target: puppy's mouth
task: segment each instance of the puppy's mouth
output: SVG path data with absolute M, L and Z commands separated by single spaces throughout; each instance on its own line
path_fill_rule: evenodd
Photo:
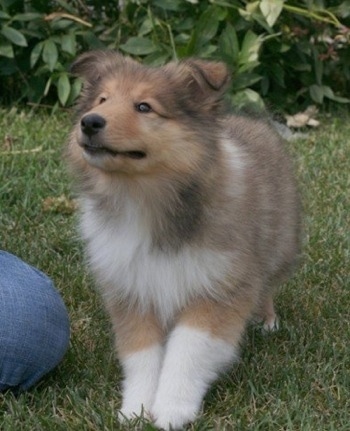
M 87 144 L 83 144 L 82 147 L 86 153 L 93 156 L 104 155 L 110 155 L 114 157 L 120 156 L 128 158 L 137 160 L 142 159 L 146 157 L 146 153 L 145 152 L 140 150 L 120 151 L 113 150 L 109 148 L 100 146 L 96 146 Z

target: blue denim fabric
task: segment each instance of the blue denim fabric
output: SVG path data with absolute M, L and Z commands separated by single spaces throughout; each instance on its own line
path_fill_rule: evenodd
M 51 281 L 46 275 L 22 261 L 18 258 L 4 251 L 0 251 L 0 391 L 11 389 L 18 391 L 26 390 L 34 384 L 44 375 L 51 370 L 61 361 L 69 343 L 69 321 L 66 308 L 59 294 L 55 289 Z

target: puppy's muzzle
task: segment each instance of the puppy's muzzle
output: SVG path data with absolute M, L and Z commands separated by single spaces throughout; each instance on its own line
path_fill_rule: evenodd
M 103 137 L 97 135 L 104 130 L 107 122 L 103 117 L 95 113 L 87 114 L 81 119 L 80 126 L 83 135 L 79 143 L 79 145 L 84 148 L 85 152 L 93 156 L 101 155 L 122 156 L 133 159 L 142 159 L 146 157 L 146 153 L 141 150 L 124 150 L 120 151 L 105 145 Z
M 91 113 L 84 116 L 81 120 L 81 129 L 83 133 L 89 137 L 91 137 L 96 134 L 103 130 L 106 124 L 106 120 L 101 116 L 95 113 Z

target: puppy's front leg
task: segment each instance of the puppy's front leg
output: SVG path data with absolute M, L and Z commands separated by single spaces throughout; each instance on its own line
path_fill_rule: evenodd
M 112 319 L 115 336 L 115 341 L 119 359 L 121 363 L 124 373 L 123 392 L 123 399 L 119 417 L 121 420 L 139 416 L 143 413 L 147 414 L 150 410 L 154 400 L 159 378 L 163 357 L 163 332 L 160 325 L 152 312 L 144 313 L 119 306 L 110 307 L 109 305 L 108 310 Z
M 156 425 L 163 429 L 183 429 L 184 425 L 194 420 L 200 408 L 204 396 L 209 386 L 226 367 L 231 364 L 234 359 L 238 357 L 238 344 L 246 324 L 247 310 L 236 310 L 225 305 L 203 300 L 200 304 L 193 306 L 186 310 L 181 317 L 178 324 L 171 333 L 167 343 L 163 365 L 155 400 L 151 413 Z

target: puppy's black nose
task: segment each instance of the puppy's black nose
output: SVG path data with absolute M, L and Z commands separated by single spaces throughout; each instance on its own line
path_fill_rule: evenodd
M 92 114 L 88 114 L 84 116 L 81 120 L 81 129 L 83 133 L 89 136 L 91 136 L 98 133 L 99 132 L 105 127 L 106 121 L 103 117 L 97 114 L 93 113 Z

